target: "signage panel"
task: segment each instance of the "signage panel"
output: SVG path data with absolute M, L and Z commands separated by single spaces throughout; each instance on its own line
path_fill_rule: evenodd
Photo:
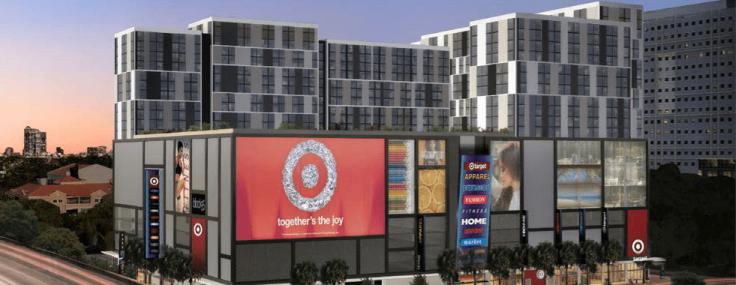
M 206 220 L 199 218 L 192 218 L 191 224 L 192 224 L 191 234 L 192 246 L 192 270 L 198 270 L 203 273 L 205 269 L 206 256 L 205 248 L 206 250 Z
M 457 214 L 458 222 L 457 245 L 456 243 L 458 265 L 461 267 L 471 265 L 484 265 L 486 262 L 491 204 L 488 198 L 491 194 L 491 178 L 493 157 L 489 155 L 462 155 L 461 176 Z
M 144 182 L 145 200 L 145 232 L 144 236 L 145 250 L 145 257 L 149 259 L 161 258 L 163 255 L 161 244 L 163 240 L 163 206 L 164 204 L 163 199 L 165 195 L 163 195 L 163 181 L 159 178 L 163 176 L 163 169 L 145 169 L 145 175 L 146 181 Z
M 192 213 L 192 214 L 199 215 L 206 215 L 206 196 L 203 194 L 193 194 L 191 195 L 192 201 L 191 205 Z

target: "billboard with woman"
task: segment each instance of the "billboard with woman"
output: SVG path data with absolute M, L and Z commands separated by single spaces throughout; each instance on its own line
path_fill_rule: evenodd
M 178 140 L 176 145 L 175 168 L 175 180 L 176 192 L 175 190 L 176 211 L 180 213 L 190 213 L 190 206 L 189 202 L 190 198 L 190 158 L 191 140 L 187 139 L 185 140 Z

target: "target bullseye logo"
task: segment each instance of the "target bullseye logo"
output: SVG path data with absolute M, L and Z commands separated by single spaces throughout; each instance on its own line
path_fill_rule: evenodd
M 536 276 L 537 274 L 537 278 L 539 279 L 543 279 L 545 275 L 545 272 L 542 270 L 538 270 Z
M 156 177 L 152 177 L 149 181 L 149 183 L 153 186 L 158 186 L 159 182 L 158 178 Z
M 633 241 L 631 246 L 634 253 L 638 255 L 639 254 L 643 253 L 644 249 L 644 244 L 642 240 L 641 239 L 637 239 Z
M 159 188 L 159 183 L 160 183 L 159 179 L 159 175 L 155 174 L 149 174 L 148 177 L 148 187 L 152 189 Z
M 324 144 L 313 140 L 307 140 L 296 145 L 290 152 L 284 164 L 282 181 L 285 192 L 291 203 L 296 207 L 304 211 L 314 212 L 324 207 L 330 200 L 335 191 L 337 178 L 336 162 L 332 153 Z M 315 198 L 307 198 L 301 195 L 296 189 L 293 176 L 300 159 L 309 153 L 313 154 L 320 158 L 324 165 L 327 173 L 325 186 Z M 310 164 L 299 170 L 302 180 L 302 185 L 307 188 L 311 188 L 315 186 L 320 178 L 316 165 Z
M 194 232 L 194 234 L 198 237 L 202 235 L 203 231 L 203 227 L 200 223 L 196 223 L 193 228 Z

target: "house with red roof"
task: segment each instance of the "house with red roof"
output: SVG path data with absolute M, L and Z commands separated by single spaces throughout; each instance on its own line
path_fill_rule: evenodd
M 64 180 L 64 183 L 74 182 L 85 183 L 109 183 L 112 178 L 112 169 L 98 164 L 94 164 L 90 165 L 73 163 L 48 172 L 47 176 L 50 184 L 60 184 L 60 180 Z M 72 177 L 80 181 L 76 181 L 65 177 Z
M 25 188 L 29 189 L 33 189 L 29 192 L 25 193 L 27 190 L 19 189 L 29 184 L 11 190 L 26 194 L 22 195 L 28 199 L 42 199 L 59 207 L 61 213 L 75 213 L 85 211 L 93 207 L 100 202 L 103 196 L 112 193 L 112 184 L 108 183 L 89 183 L 87 184 L 73 184 L 51 185 L 36 185 L 34 190 L 31 185 Z

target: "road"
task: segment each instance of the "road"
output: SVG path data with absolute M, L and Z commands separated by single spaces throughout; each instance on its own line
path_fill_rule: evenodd
M 122 282 L 73 265 L 63 260 L 54 258 L 14 244 L 4 241 L 0 241 L 0 284 L 5 285 L 67 284 L 126 284 Z

